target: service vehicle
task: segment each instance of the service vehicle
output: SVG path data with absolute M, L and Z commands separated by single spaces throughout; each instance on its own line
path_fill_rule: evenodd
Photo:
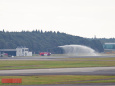
M 40 52 L 40 56 L 50 56 L 52 54 L 49 52 Z

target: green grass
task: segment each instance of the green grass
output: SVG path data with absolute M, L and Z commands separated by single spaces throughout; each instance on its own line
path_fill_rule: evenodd
M 72 84 L 87 83 L 115 83 L 115 76 L 97 76 L 83 75 L 41 75 L 39 76 L 0 76 L 0 79 L 5 78 L 22 78 L 22 82 L 21 85 L 32 85 L 47 84 Z M 4 84 L 0 82 L 0 85 L 6 85 L 8 84 Z M 11 85 L 13 84 L 9 84 L 7 85 Z
M 0 60 L 0 70 L 11 69 L 29 69 L 44 68 L 66 68 L 70 67 L 68 68 L 84 67 L 102 67 L 109 66 L 107 67 L 111 66 L 115 66 L 115 58 L 65 58 L 67 59 L 62 59 L 57 61 L 53 60 L 47 60 L 49 61 L 43 60 L 45 61 L 35 60 Z

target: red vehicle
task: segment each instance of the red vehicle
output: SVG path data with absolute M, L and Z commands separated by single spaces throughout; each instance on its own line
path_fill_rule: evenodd
M 49 52 L 40 52 L 40 56 L 50 56 L 52 54 Z

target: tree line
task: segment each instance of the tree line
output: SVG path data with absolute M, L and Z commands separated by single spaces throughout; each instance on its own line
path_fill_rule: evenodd
M 63 50 L 58 47 L 59 46 L 68 45 L 72 44 L 85 45 L 90 47 L 99 52 L 103 52 L 103 47 L 101 42 L 99 41 L 101 40 L 93 39 L 87 39 L 82 37 L 70 35 L 70 34 L 63 33 L 57 32 L 47 31 L 43 32 L 41 29 L 41 31 L 37 30 L 33 31 L 28 31 L 14 32 L 10 32 L 0 31 L 0 49 L 14 49 L 18 47 L 25 47 L 29 48 L 29 50 L 36 53 L 43 52 L 59 53 L 63 53 Z

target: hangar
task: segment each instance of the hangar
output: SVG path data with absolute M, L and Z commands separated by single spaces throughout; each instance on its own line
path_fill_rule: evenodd
M 29 51 L 29 48 L 22 47 L 18 47 L 15 49 L 0 49 L 0 56 L 8 55 L 9 56 L 32 56 L 32 52 Z
M 5 56 L 3 55 L 8 54 L 8 56 L 16 56 L 16 49 L 0 49 L 0 56 Z

